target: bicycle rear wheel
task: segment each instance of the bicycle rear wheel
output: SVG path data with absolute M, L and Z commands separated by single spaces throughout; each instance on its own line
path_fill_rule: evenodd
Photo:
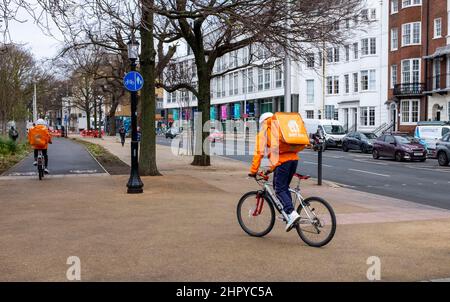
M 269 202 L 267 200 L 261 191 L 252 191 L 243 195 L 239 201 L 237 207 L 237 219 L 242 229 L 251 236 L 258 237 L 262 237 L 268 234 L 273 228 L 275 221 L 275 213 L 273 205 Z
M 40 179 L 41 181 L 44 176 L 44 170 L 43 168 L 39 166 L 38 169 L 39 181 Z
M 297 210 L 301 218 L 299 222 L 296 226 L 297 231 L 301 239 L 310 246 L 316 247 L 320 247 L 324 246 L 330 242 L 334 236 L 336 229 L 336 219 L 334 211 L 327 201 L 319 197 L 310 197 L 304 200 L 305 208 L 300 205 Z

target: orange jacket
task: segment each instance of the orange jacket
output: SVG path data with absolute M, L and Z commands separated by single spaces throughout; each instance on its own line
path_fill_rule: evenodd
M 28 139 L 30 144 L 33 148 L 34 149 L 47 149 L 48 147 L 48 143 L 51 143 L 51 136 L 47 127 L 43 125 L 37 125 L 29 130 L 28 135 Z
M 295 160 L 299 159 L 297 152 L 279 152 L 278 147 L 276 149 L 277 143 L 272 145 L 271 140 L 272 139 L 270 126 L 271 119 L 266 119 L 261 127 L 261 131 L 257 134 L 256 138 L 256 142 L 254 154 L 252 164 L 250 169 L 250 173 L 254 174 L 258 172 L 261 162 L 261 161 L 264 156 L 266 148 L 268 152 L 268 157 L 271 164 L 270 168 L 272 171 L 278 166 L 288 161 Z M 275 148 L 272 146 L 276 144 Z

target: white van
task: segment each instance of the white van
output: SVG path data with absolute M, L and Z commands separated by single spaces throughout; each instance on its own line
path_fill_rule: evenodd
M 418 122 L 418 126 L 416 127 L 414 136 L 422 142 L 426 146 L 430 154 L 436 147 L 436 142 L 444 136 L 445 134 L 450 133 L 450 122 L 442 122 L 436 121 L 434 122 Z
M 322 130 L 325 136 L 325 143 L 324 150 L 328 147 L 332 147 L 341 148 L 343 139 L 346 134 L 345 130 L 340 122 L 335 120 L 321 119 L 304 119 L 305 126 L 308 133 L 308 135 L 315 134 L 319 128 Z

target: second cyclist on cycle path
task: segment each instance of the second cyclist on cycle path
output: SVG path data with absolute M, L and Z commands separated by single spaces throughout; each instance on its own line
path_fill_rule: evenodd
M 277 197 L 283 205 L 283 209 L 290 219 L 287 221 L 286 230 L 287 232 L 291 230 L 294 225 L 299 221 L 300 217 L 298 213 L 294 209 L 291 194 L 289 191 L 289 186 L 297 168 L 299 158 L 296 150 L 291 152 L 289 151 L 279 152 L 279 150 L 273 150 L 274 145 L 278 147 L 279 143 L 270 141 L 275 138 L 271 133 L 271 127 L 273 114 L 269 112 L 262 114 L 259 120 L 260 127 L 260 131 L 257 135 L 256 140 L 256 145 L 249 175 L 251 177 L 255 177 L 259 169 L 266 150 L 267 150 L 268 156 L 271 166 L 270 171 L 274 172 L 273 184 Z
M 38 150 L 41 150 L 44 157 L 45 162 L 45 166 L 44 171 L 47 175 L 49 173 L 48 166 L 48 153 L 47 151 L 49 142 L 51 145 L 52 141 L 51 136 L 44 120 L 39 118 L 34 124 L 36 125 L 30 129 L 28 133 L 28 139 L 30 144 L 34 150 L 34 161 L 33 165 L 37 165 Z

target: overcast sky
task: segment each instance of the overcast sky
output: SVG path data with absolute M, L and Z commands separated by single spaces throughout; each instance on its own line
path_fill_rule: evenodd
M 18 20 L 27 21 L 23 23 L 12 21 L 9 25 L 10 39 L 11 37 L 12 42 L 23 45 L 32 52 L 36 59 L 51 58 L 57 54 L 57 52 L 61 45 L 59 41 L 44 34 L 40 28 L 35 24 L 32 19 L 24 10 L 20 10 L 18 14 Z M 61 35 L 54 26 L 52 32 L 61 40 Z

